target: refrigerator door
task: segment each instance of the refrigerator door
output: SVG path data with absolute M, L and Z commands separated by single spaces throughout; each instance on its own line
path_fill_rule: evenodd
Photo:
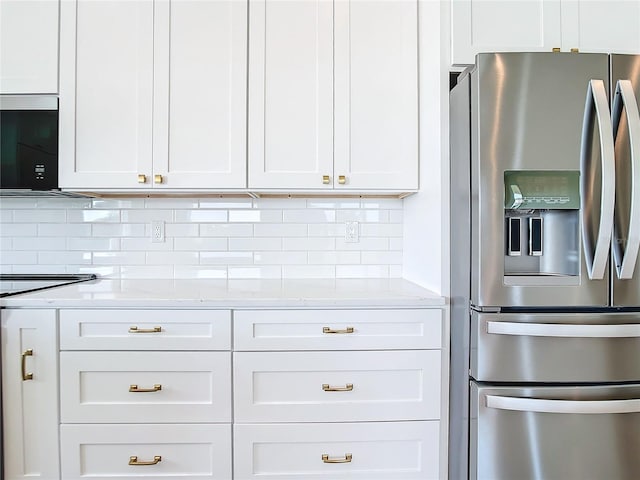
M 553 382 L 594 383 L 636 381 L 640 379 L 640 313 L 576 313 L 494 314 L 471 312 L 471 376 L 478 381 L 491 382 Z
M 640 457 L 637 453 L 637 447 L 640 443 L 640 385 L 579 387 L 537 387 L 527 388 L 482 386 L 474 382 L 471 386 L 471 421 L 470 480 L 596 480 L 605 479 L 628 480 L 637 478 L 640 470 Z
M 640 307 L 640 267 L 635 242 L 639 234 L 632 223 L 640 221 L 640 213 L 634 207 L 640 200 L 640 186 L 637 181 L 640 176 L 640 142 L 637 109 L 640 98 L 640 56 L 632 55 L 611 55 L 611 78 L 614 125 L 618 123 L 615 145 L 616 169 L 616 198 L 613 247 L 616 272 L 624 275 L 613 275 L 613 287 L 612 302 L 613 306 Z M 623 272 L 622 267 L 624 256 L 630 254 L 633 261 Z M 623 93 L 626 86 L 626 103 L 622 101 Z M 633 100 L 636 104 L 636 110 L 632 104 Z M 616 103 L 621 111 L 616 111 Z
M 586 199 L 574 194 L 573 206 L 562 206 L 555 192 L 579 176 L 585 97 L 591 80 L 599 80 L 606 93 L 609 89 L 609 57 L 603 54 L 525 53 L 478 54 L 476 68 L 470 72 L 471 190 L 470 204 L 471 236 L 471 304 L 480 307 L 519 306 L 606 306 L 609 302 L 609 267 L 607 261 L 601 279 L 589 280 L 589 270 L 582 248 L 582 221 L 577 208 L 589 208 L 589 221 L 584 227 L 591 237 L 598 238 L 602 198 L 601 139 L 597 128 L 592 128 L 587 138 L 592 140 L 588 150 L 590 171 L 581 175 L 588 178 L 590 187 Z M 530 191 L 541 190 L 540 201 L 532 210 L 519 176 Z

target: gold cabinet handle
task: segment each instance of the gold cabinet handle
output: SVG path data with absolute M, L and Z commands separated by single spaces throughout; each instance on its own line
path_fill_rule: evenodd
M 33 373 L 27 373 L 26 370 L 26 357 L 31 356 L 33 356 L 33 350 L 31 349 L 27 349 L 22 353 L 21 358 L 21 369 L 22 379 L 23 381 L 32 380 L 33 378 Z
M 346 176 L 342 175 L 341 174 L 338 178 L 338 182 L 341 186 L 342 185 L 346 184 Z
M 344 457 L 345 458 L 337 458 L 331 459 L 328 454 L 323 454 L 322 457 L 322 461 L 325 463 L 350 463 L 352 460 L 352 454 L 350 453 L 346 453 Z
M 154 384 L 152 388 L 145 389 L 143 388 L 139 388 L 138 385 L 132 384 L 129 388 L 129 392 L 136 393 L 141 393 L 156 392 L 162 390 L 162 385 L 160 384 Z
M 353 389 L 353 384 L 349 383 L 342 387 L 333 387 L 328 384 L 323 384 L 322 387 L 323 391 L 352 391 Z
M 345 329 L 332 329 L 329 327 L 323 327 L 323 333 L 328 334 L 349 334 L 354 333 L 354 327 L 348 327 Z
M 159 326 L 154 327 L 151 329 L 140 329 L 136 326 L 130 326 L 128 332 L 131 333 L 158 333 L 162 332 L 162 328 Z
M 560 53 L 561 51 L 562 50 L 558 47 L 553 47 L 552 50 L 553 53 Z
M 161 175 L 156 174 L 155 176 L 154 174 L 154 183 L 157 184 L 162 184 L 163 182 L 163 176 Z
M 146 175 L 142 174 L 139 174 L 138 177 L 138 183 L 146 183 L 147 180 Z
M 577 48 L 571 48 L 570 51 L 572 53 L 579 53 L 579 49 Z
M 331 179 L 329 175 L 323 175 L 322 179 L 322 183 L 325 184 L 330 184 Z
M 139 466 L 146 466 L 155 465 L 161 461 L 163 457 L 159 456 L 154 456 L 152 461 L 139 461 L 137 456 L 130 456 L 128 465 Z

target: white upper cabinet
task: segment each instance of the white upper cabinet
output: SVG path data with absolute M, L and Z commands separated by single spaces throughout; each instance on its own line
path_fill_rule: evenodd
M 418 167 L 417 0 L 311 0 L 303 2 L 276 0 L 250 0 L 249 39 L 249 128 L 248 136 L 249 188 L 258 189 L 417 190 Z
M 0 94 L 58 94 L 58 20 L 59 0 L 0 0 Z
M 554 47 L 566 51 L 618 53 L 640 53 L 640 0 L 521 0 L 515 1 L 493 0 L 451 0 L 451 64 L 456 65 L 473 64 L 476 53 L 499 51 L 551 51 Z
M 246 116 L 246 2 L 234 0 L 152 0 L 120 1 L 64 0 L 61 12 L 61 90 L 60 94 L 61 150 L 60 184 L 63 188 L 86 189 L 209 189 L 242 188 L 246 186 L 245 122 Z

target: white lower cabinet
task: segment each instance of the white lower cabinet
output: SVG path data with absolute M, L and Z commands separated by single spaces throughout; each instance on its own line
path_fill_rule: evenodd
M 411 479 L 430 480 L 439 478 L 439 421 L 417 421 L 413 422 L 394 422 L 315 424 L 235 424 L 234 429 L 234 479 L 305 480 L 312 479 L 323 480 L 354 479 L 369 480 L 398 480 Z
M 59 429 L 62 447 L 62 479 L 73 480 L 89 478 L 96 480 L 131 480 L 145 478 L 170 480 L 187 477 L 192 480 L 228 480 L 232 478 L 231 459 L 231 424 L 116 425 L 96 425 L 92 424 L 74 425 L 63 424 Z

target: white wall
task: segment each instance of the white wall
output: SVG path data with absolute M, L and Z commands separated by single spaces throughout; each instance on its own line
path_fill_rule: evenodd
M 0 273 L 66 273 L 89 272 L 101 275 L 128 278 L 374 278 L 401 277 L 402 271 L 403 199 L 248 199 L 169 198 L 92 199 L 1 198 L 0 203 Z M 162 243 L 150 242 L 152 220 L 163 220 L 166 227 L 166 240 Z M 358 243 L 345 243 L 345 221 L 358 221 L 360 238 Z

